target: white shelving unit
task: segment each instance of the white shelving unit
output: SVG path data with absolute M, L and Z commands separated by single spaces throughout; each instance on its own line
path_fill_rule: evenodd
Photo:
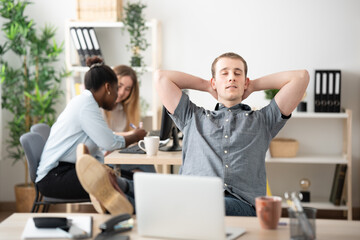
M 277 178 L 294 177 L 291 173 L 285 173 L 281 176 L 273 176 L 280 173 L 273 173 L 278 169 L 280 165 L 285 165 L 287 170 L 289 168 L 304 170 L 300 166 L 310 167 L 312 171 L 319 175 L 319 179 L 324 178 L 331 179 L 331 181 L 326 183 L 328 185 L 322 187 L 327 189 L 328 195 L 318 196 L 315 194 L 320 189 L 313 189 L 310 191 L 311 195 L 311 203 L 303 203 L 303 205 L 313 207 L 324 210 L 341 210 L 346 212 L 348 220 L 352 220 L 352 129 L 352 110 L 347 110 L 343 113 L 294 113 L 292 117 L 279 134 L 280 135 L 297 139 L 303 137 L 305 142 L 299 141 L 300 146 L 299 153 L 295 158 L 266 158 L 266 165 L 272 167 L 268 174 L 271 190 L 275 190 L 279 194 L 290 190 L 288 189 L 276 189 L 277 185 L 272 185 L 270 178 L 277 179 Z M 326 171 L 322 171 L 325 166 L 334 166 L 337 164 L 347 164 L 346 180 L 347 194 L 347 205 L 336 206 L 329 201 L 330 192 L 332 185 L 333 175 L 333 171 L 327 171 L 332 176 L 322 176 Z M 333 144 L 340 136 L 336 138 L 328 138 L 327 133 L 321 131 L 338 133 L 339 128 L 342 129 L 342 141 L 339 140 L 341 144 Z M 306 130 L 310 125 L 314 125 L 315 121 L 322 121 L 317 123 L 323 128 L 315 127 L 316 131 Z M 332 144 L 339 147 L 338 153 L 331 147 L 325 147 Z M 331 128 L 327 127 L 327 122 L 331 122 L 337 127 Z M 287 124 L 291 125 L 291 121 L 294 121 L 292 126 L 287 129 Z M 282 181 L 291 181 L 294 179 L 282 179 Z M 321 148 L 323 149 L 311 152 L 311 146 L 312 150 Z M 303 144 L 305 151 L 300 151 Z M 303 172 L 294 174 L 302 174 L 306 175 L 307 173 Z M 294 132 L 289 128 L 298 129 Z M 312 138 L 316 139 L 311 142 Z M 285 203 L 282 207 L 286 207 Z
M 66 80 L 66 100 L 68 103 L 73 96 L 74 81 L 74 77 L 80 78 L 83 82 L 83 75 L 90 69 L 87 67 L 80 66 L 78 56 L 75 47 L 73 46 L 71 36 L 69 31 L 71 27 L 92 27 L 96 30 L 97 28 L 117 32 L 124 30 L 124 26 L 123 22 L 86 22 L 67 20 L 65 26 L 65 50 L 66 66 L 68 70 L 73 72 L 72 76 L 68 77 Z M 148 28 L 149 28 L 150 36 L 148 40 L 150 43 L 149 51 L 151 52 L 150 63 L 146 62 L 145 72 L 151 74 L 152 80 L 152 96 L 150 105 L 151 109 L 149 115 L 152 119 L 152 129 L 158 129 L 160 120 L 159 118 L 160 104 L 153 82 L 154 77 L 153 76 L 156 70 L 160 68 L 161 64 L 161 26 L 159 20 L 154 19 L 145 23 Z M 124 62 L 119 62 L 116 64 L 124 64 L 129 65 L 127 60 Z M 102 50 L 104 46 L 100 40 L 99 45 Z M 74 64 L 74 56 L 75 56 L 77 64 Z M 129 43 L 123 42 L 124 46 Z M 125 30 L 123 34 L 127 34 Z M 112 54 L 119 54 L 115 52 Z

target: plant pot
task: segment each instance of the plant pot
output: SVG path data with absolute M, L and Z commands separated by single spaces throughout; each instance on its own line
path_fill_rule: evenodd
M 19 184 L 17 186 L 16 184 L 14 188 L 16 200 L 16 212 L 31 212 L 32 207 L 35 197 L 35 187 L 31 185 Z
M 141 65 L 141 58 L 136 56 L 133 56 L 131 59 L 131 66 L 134 67 L 140 67 Z

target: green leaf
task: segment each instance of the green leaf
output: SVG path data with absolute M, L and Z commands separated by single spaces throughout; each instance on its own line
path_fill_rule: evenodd
M 1 101 L 1 107 L 9 112 L 10 117 L 7 123 L 9 130 L 9 135 L 6 140 L 8 155 L 7 157 L 13 159 L 13 163 L 24 161 L 24 155 L 19 140 L 20 136 L 26 132 L 29 128 L 26 119 L 30 119 L 30 125 L 40 122 L 46 122 L 50 125 L 54 123 L 56 115 L 55 104 L 59 101 L 60 97 L 63 93 L 60 89 L 61 80 L 69 73 L 57 65 L 59 55 L 63 50 L 63 43 L 59 44 L 55 41 L 56 28 L 47 25 L 39 31 L 36 27 L 34 20 L 25 15 L 26 6 L 32 2 L 24 0 L 0 0 L 0 14 L 3 19 L 0 38 L 5 40 L 0 45 L 0 78 L 2 90 Z M 29 109 L 25 104 L 25 99 L 29 99 Z M 7 58 L 6 52 L 12 54 L 11 59 Z

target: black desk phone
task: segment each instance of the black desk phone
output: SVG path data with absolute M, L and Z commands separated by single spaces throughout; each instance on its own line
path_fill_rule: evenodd
M 130 240 L 129 236 L 124 235 L 120 236 L 117 234 L 129 231 L 133 228 L 133 220 L 129 214 L 121 214 L 110 219 L 103 223 L 98 227 L 103 231 L 99 234 L 98 234 L 95 240 L 100 240 L 104 239 L 109 240 L 115 239 L 120 240 Z

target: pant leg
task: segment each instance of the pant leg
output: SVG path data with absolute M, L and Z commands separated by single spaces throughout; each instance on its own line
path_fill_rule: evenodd
M 134 215 L 135 213 L 135 203 L 134 188 L 134 184 L 132 180 L 129 180 L 124 178 L 118 177 L 118 181 L 117 179 L 120 188 L 121 188 L 129 201 L 132 205 L 134 209 Z M 122 183 L 121 182 L 124 181 L 126 182 L 126 187 L 124 188 Z M 119 184 L 119 180 L 120 181 L 121 184 Z
M 225 197 L 225 212 L 226 216 L 256 216 L 256 212 L 254 207 L 244 201 L 241 200 L 229 194 L 226 194 Z
M 44 196 L 57 198 L 76 199 L 84 199 L 89 198 L 88 194 L 83 188 L 78 179 L 75 168 L 75 164 L 63 162 L 60 162 L 58 166 L 50 171 L 42 180 L 37 183 L 39 190 Z
M 155 173 L 156 171 L 154 165 L 144 165 L 128 164 L 121 164 L 120 169 L 121 167 L 121 170 L 131 171 L 136 170 L 140 170 L 144 172 L 148 172 Z

